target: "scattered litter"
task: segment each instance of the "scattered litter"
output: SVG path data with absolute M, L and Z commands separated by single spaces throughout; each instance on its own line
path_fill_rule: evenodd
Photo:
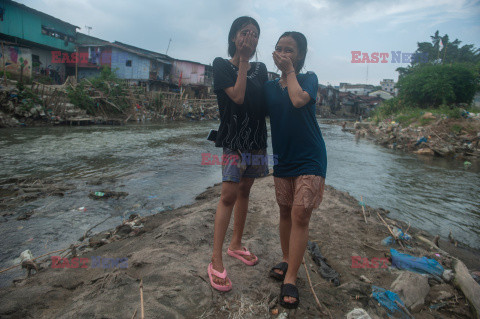
M 26 250 L 21 253 L 19 259 L 20 257 L 20 262 L 24 262 L 25 261 L 34 259 L 33 255 L 30 250 Z
M 117 199 L 125 197 L 129 195 L 129 194 L 125 192 L 105 191 L 99 191 L 95 192 L 90 192 L 89 197 L 93 199 L 100 199 L 115 198 Z
M 84 212 L 86 211 L 86 207 L 79 207 L 78 210 Z
M 404 269 L 408 270 L 422 274 L 426 274 L 431 275 L 436 279 L 440 281 L 440 277 L 443 275 L 444 269 L 437 261 L 433 259 L 429 259 L 425 257 L 415 257 L 407 254 L 401 253 L 392 248 L 390 250 L 392 261 L 392 265 L 400 269 Z
M 339 278 L 340 274 L 335 271 L 326 261 L 326 258 L 322 256 L 319 246 L 314 242 L 308 240 L 308 250 L 309 250 L 313 260 L 317 264 L 321 276 L 326 279 L 333 283 L 335 286 L 339 286 L 340 282 Z
M 430 305 L 430 307 L 429 308 L 433 310 L 437 310 L 449 304 L 445 302 L 441 302 L 443 303 L 433 304 L 435 305 Z
M 454 274 L 452 270 L 447 269 L 443 271 L 442 277 L 446 282 L 450 282 L 454 277 Z
M 368 283 L 372 283 L 371 280 L 369 280 L 366 276 L 362 275 L 360 277 L 361 282 L 362 281 Z
M 400 228 L 396 227 L 394 227 L 393 230 L 393 232 L 396 237 L 401 239 L 407 241 L 411 240 L 412 238 L 411 236 L 403 232 Z
M 389 315 L 398 314 L 403 318 L 411 318 L 403 310 L 399 305 L 404 306 L 403 302 L 396 293 L 390 291 L 383 288 L 372 285 L 372 295 L 375 300 L 380 303 L 380 305 L 387 309 L 389 313 Z
M 393 244 L 395 242 L 392 236 L 389 236 L 385 238 L 381 241 L 381 244 L 385 246 L 389 246 Z
M 354 308 L 354 309 L 346 315 L 347 319 L 371 319 L 371 318 L 367 312 L 364 309 L 360 308 Z
M 427 138 L 423 136 L 424 137 L 422 137 L 419 139 L 417 141 L 415 145 L 416 146 L 420 145 L 422 143 L 427 143 L 428 141 L 428 139 Z

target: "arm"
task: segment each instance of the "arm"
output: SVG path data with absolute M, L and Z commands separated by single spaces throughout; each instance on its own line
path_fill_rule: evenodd
M 247 73 L 249 64 L 248 60 L 240 60 L 239 65 L 239 69 L 237 78 L 235 86 L 226 88 L 224 90 L 225 92 L 235 103 L 240 105 L 243 104 L 245 95 L 246 87 Z
M 301 88 L 296 77 L 295 72 L 292 72 L 287 75 L 287 88 L 290 99 L 291 100 L 294 107 L 299 108 L 303 107 L 304 106 L 308 103 L 310 102 L 311 98 L 309 94 Z
M 304 106 L 310 102 L 311 98 L 309 94 L 305 91 L 302 88 L 298 82 L 293 64 L 290 58 L 282 56 L 276 52 L 273 52 L 273 58 L 276 65 L 282 72 L 282 79 L 286 80 L 287 88 L 290 99 L 294 107 L 299 108 Z
M 238 66 L 239 70 L 236 82 L 234 86 L 224 89 L 226 94 L 232 99 L 235 103 L 240 105 L 244 103 L 244 99 L 246 90 L 247 73 L 249 66 L 249 60 L 256 47 L 256 43 L 257 39 L 253 37 L 252 33 L 250 31 L 242 42 L 238 45 L 236 53 L 232 59 L 238 61 Z

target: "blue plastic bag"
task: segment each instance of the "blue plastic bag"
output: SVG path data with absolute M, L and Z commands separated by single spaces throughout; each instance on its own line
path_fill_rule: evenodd
M 409 316 L 398 306 L 397 302 L 404 306 L 404 303 L 397 294 L 393 292 L 377 286 L 372 285 L 372 295 L 375 300 L 380 303 L 380 305 L 387 309 L 389 317 L 396 313 L 401 315 L 401 318 L 409 318 Z
M 407 270 L 422 274 L 427 274 L 432 275 L 438 278 L 442 276 L 444 269 L 437 261 L 433 259 L 429 259 L 425 257 L 415 257 L 407 254 L 401 253 L 392 248 L 390 250 L 392 261 L 392 265 L 398 268 Z

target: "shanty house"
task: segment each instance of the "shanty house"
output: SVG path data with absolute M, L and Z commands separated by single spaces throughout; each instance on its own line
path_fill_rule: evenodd
M 62 83 L 68 75 L 74 75 L 74 69 L 68 68 L 66 64 L 54 58 L 52 52 L 60 52 L 60 55 L 69 55 L 75 51 L 76 31 L 79 27 L 19 3 L 9 0 L 0 0 L 0 39 L 2 43 L 2 55 L 5 59 L 5 64 L 0 68 L 0 72 L 6 71 L 12 78 L 20 78 L 20 76 L 27 78 L 37 78 L 46 77 L 56 83 Z

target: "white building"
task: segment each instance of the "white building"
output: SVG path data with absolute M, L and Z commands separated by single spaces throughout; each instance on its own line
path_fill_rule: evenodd
M 382 90 L 391 94 L 394 94 L 395 96 L 395 84 L 396 84 L 393 79 L 384 79 L 384 80 L 380 82 L 380 84 L 382 88 Z
M 358 84 L 340 83 L 340 87 L 339 91 L 342 92 L 348 92 L 357 95 L 367 95 L 374 90 L 374 86 L 372 85 L 362 84 Z

